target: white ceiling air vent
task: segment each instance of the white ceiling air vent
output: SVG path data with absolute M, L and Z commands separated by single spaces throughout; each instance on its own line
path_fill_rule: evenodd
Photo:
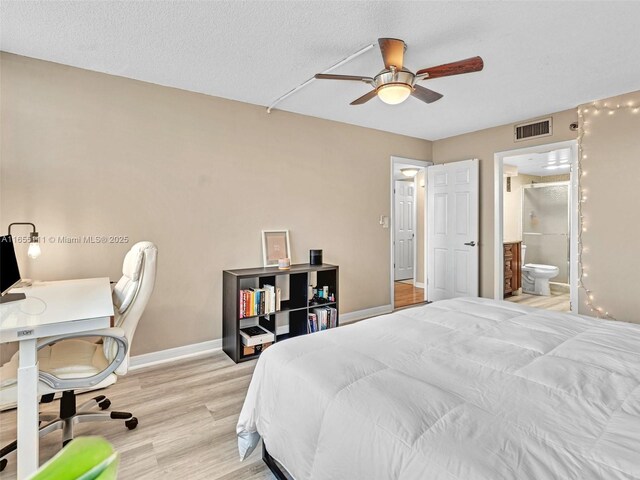
M 548 136 L 552 135 L 552 117 L 534 121 L 515 125 L 514 128 L 514 141 L 521 141 L 533 138 Z

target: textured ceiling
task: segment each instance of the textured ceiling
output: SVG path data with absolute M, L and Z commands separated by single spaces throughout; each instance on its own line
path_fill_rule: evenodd
M 367 91 L 368 86 L 359 82 L 315 81 L 277 106 L 281 109 L 432 140 L 572 108 L 584 102 L 640 89 L 640 27 L 640 2 L 338 2 L 299 1 L 295 2 L 228 2 L 56 1 L 32 2 L 3 0 L 0 4 L 1 49 L 8 52 L 265 106 L 313 75 L 382 36 L 403 38 L 407 43 L 406 66 L 413 70 L 478 55 L 485 59 L 484 72 L 423 82 L 425 86 L 445 94 L 443 99 L 429 106 L 410 97 L 403 105 L 389 107 L 376 98 L 363 106 L 348 106 L 349 102 Z M 373 75 L 383 67 L 377 48 L 334 72 Z
M 531 175 L 544 177 L 570 173 L 570 150 L 565 148 L 541 153 L 535 153 L 519 155 L 504 158 L 504 164 L 516 167 L 519 174 Z

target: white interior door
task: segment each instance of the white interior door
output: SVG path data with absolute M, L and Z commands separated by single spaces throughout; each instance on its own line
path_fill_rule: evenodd
M 394 210 L 395 227 L 394 236 L 394 276 L 395 280 L 400 280 L 413 279 L 415 264 L 414 258 L 415 252 L 415 183 L 411 181 L 395 181 L 394 193 L 394 201 L 395 205 Z
M 428 237 L 427 292 L 429 301 L 434 301 L 463 296 L 478 296 L 479 227 L 478 222 L 479 206 L 478 159 L 431 166 L 427 168 L 428 186 L 428 196 L 427 233 Z

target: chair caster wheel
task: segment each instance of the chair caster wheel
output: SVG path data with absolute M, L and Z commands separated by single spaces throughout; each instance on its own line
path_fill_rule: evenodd
M 135 417 L 133 417 L 129 420 L 125 421 L 125 423 L 126 427 L 130 430 L 132 430 L 136 428 L 138 424 L 138 419 Z
M 106 399 L 99 403 L 98 404 L 98 405 L 101 410 L 105 410 L 109 408 L 111 405 L 111 403 L 109 399 Z
M 7 459 L 3 459 L 1 460 L 0 461 L 0 471 L 3 471 L 7 465 L 8 461 Z

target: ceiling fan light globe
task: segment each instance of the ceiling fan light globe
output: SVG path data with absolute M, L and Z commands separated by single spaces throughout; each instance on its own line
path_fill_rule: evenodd
M 384 85 L 380 86 L 377 90 L 377 94 L 380 99 L 385 103 L 392 105 L 400 104 L 406 100 L 410 96 L 412 89 L 410 85 L 404 84 L 399 84 L 392 84 Z

